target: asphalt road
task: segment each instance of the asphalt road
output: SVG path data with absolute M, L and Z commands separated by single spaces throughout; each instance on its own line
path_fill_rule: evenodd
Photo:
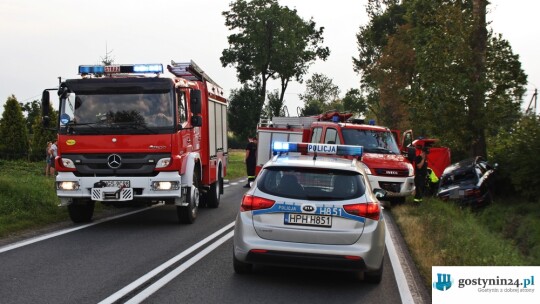
M 350 273 L 273 267 L 255 267 L 254 273 L 247 275 L 235 275 L 232 265 L 232 238 L 234 221 L 242 195 L 244 180 L 227 185 L 219 209 L 200 209 L 197 221 L 192 225 L 178 225 L 175 206 L 161 206 L 137 210 L 126 216 L 102 219 L 87 225 L 74 225 L 0 247 L 0 303 L 183 303 L 430 303 L 429 297 L 418 282 L 418 278 L 390 216 L 386 211 L 388 230 L 392 236 L 387 238 L 387 255 L 385 259 L 383 279 L 379 285 L 365 283 Z

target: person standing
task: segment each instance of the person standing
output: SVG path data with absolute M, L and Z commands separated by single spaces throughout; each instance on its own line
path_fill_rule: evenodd
M 250 188 L 251 186 L 251 182 L 253 182 L 255 178 L 256 159 L 257 145 L 257 139 L 258 138 L 254 137 L 248 139 L 249 141 L 246 147 L 245 161 L 247 172 L 248 180 L 246 185 L 244 185 L 244 188 Z
M 415 175 L 414 179 L 415 187 L 415 191 L 414 202 L 418 203 L 422 203 L 422 198 L 424 194 L 426 182 L 427 170 L 427 148 L 422 148 L 419 155 L 416 156 L 415 161 Z
M 49 176 L 50 175 L 51 167 L 51 162 L 50 151 L 49 151 L 52 144 L 53 143 L 49 141 L 48 143 L 47 141 L 47 146 L 45 150 L 46 158 L 46 163 L 45 176 Z
M 57 141 L 57 139 L 55 139 L 51 145 L 50 150 L 49 148 L 49 153 L 51 165 L 50 175 L 53 177 L 55 176 L 55 159 L 58 154 Z

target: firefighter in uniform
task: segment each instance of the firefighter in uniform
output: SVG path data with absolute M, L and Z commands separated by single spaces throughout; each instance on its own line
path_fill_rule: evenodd
M 422 203 L 422 198 L 424 194 L 426 182 L 427 170 L 427 148 L 422 148 L 420 154 L 416 156 L 414 164 L 415 170 L 415 175 L 414 179 L 415 187 L 415 191 L 414 202 L 418 203 Z
M 247 184 L 243 187 L 246 188 L 250 188 L 251 186 L 251 182 L 253 182 L 255 178 L 256 161 L 257 143 L 257 139 L 258 138 L 254 137 L 249 139 L 249 142 L 246 147 L 245 161 L 246 165 L 248 179 Z

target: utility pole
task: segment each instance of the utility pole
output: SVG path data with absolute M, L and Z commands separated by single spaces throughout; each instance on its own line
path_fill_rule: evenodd
M 529 104 L 525 113 L 526 114 L 527 114 L 531 113 L 531 109 L 535 115 L 536 115 L 537 111 L 537 105 L 538 91 L 535 87 L 535 90 L 533 96 L 532 96 Z M 533 102 L 534 99 L 534 106 L 531 108 L 531 106 Z

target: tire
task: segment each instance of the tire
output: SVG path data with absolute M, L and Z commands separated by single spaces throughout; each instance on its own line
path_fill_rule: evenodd
M 381 282 L 383 274 L 383 272 L 384 258 L 379 269 L 375 271 L 371 272 L 365 272 L 364 275 L 364 281 L 373 284 L 378 284 Z
M 200 185 L 200 174 L 197 168 L 196 168 L 193 174 L 193 183 L 190 190 L 187 194 L 186 200 L 189 204 L 186 206 L 177 206 L 177 212 L 179 223 L 184 224 L 190 224 L 194 223 L 197 217 L 200 198 L 200 191 L 199 193 Z
M 253 266 L 252 264 L 242 262 L 237 259 L 233 253 L 233 265 L 235 273 L 240 274 L 248 274 L 252 272 Z
M 207 207 L 212 208 L 218 208 L 219 206 L 221 194 L 221 189 L 223 181 L 223 179 L 221 176 L 221 168 L 218 173 L 218 177 L 217 181 L 212 184 L 211 183 L 210 189 L 207 195 L 207 199 L 206 203 Z
M 91 222 L 93 215 L 94 211 L 95 203 L 94 201 L 88 200 L 73 199 L 73 202 L 67 207 L 68 209 L 69 215 L 73 223 L 84 223 Z

